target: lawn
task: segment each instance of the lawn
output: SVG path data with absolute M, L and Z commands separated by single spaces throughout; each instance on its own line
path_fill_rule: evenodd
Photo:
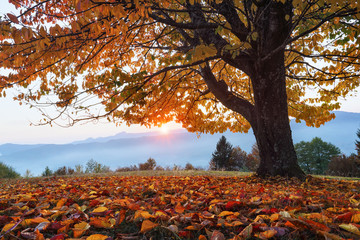
M 38 178 L 12 180 L 0 183 L 0 239 L 50 239 L 54 240 L 70 238 L 95 239 L 240 239 L 360 239 L 360 182 L 356 180 L 343 180 L 313 177 L 309 176 L 304 183 L 293 179 L 276 178 L 265 180 L 243 173 L 207 172 L 207 176 L 200 172 L 132 172 L 113 175 L 104 175 Z

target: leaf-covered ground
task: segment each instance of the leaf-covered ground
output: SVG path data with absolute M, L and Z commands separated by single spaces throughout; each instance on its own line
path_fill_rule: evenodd
M 69 238 L 98 239 L 227 239 L 360 239 L 360 181 L 341 181 L 309 177 L 306 182 L 276 178 L 269 180 L 262 180 L 255 177 L 177 176 L 158 176 L 154 177 L 132 176 L 91 176 L 83 177 L 24 179 L 0 185 L 0 239 L 65 239 Z

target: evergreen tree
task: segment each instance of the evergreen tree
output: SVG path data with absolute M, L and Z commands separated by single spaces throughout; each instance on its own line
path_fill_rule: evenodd
M 51 171 L 47 165 L 43 173 L 42 172 L 42 176 L 50 176 L 54 174 L 52 170 Z
M 341 152 L 339 148 L 334 145 L 330 143 L 324 142 L 320 137 L 314 137 L 311 142 L 306 142 L 302 141 L 296 144 L 295 145 L 295 149 L 298 157 L 299 163 L 305 172 L 313 174 L 324 174 L 328 167 L 328 165 L 332 157 L 339 155 Z
M 360 158 L 360 140 L 359 142 L 360 138 L 360 129 L 358 129 L 356 135 L 357 133 L 357 136 L 359 140 L 356 140 L 355 142 L 357 154 L 358 158 Z
M 218 142 L 216 146 L 216 151 L 212 154 L 212 158 L 210 162 L 210 165 L 213 170 L 218 170 L 222 169 L 226 170 L 230 170 L 231 168 L 230 164 L 229 164 L 231 157 L 233 149 L 232 145 L 230 144 L 224 136 L 222 136 Z

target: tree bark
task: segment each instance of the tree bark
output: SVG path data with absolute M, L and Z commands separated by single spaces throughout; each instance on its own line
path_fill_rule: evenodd
M 224 81 L 215 77 L 208 65 L 201 67 L 201 74 L 209 89 L 224 106 L 244 116 L 252 126 L 259 149 L 260 159 L 260 164 L 257 174 L 262 177 L 279 175 L 304 179 L 305 175 L 298 164 L 291 134 L 288 112 L 285 71 L 284 52 L 286 40 L 290 37 L 291 27 L 287 19 L 291 19 L 292 13 L 291 1 L 284 3 L 267 0 L 257 2 L 257 6 L 259 14 L 254 22 L 254 30 L 257 34 L 251 41 L 252 48 L 249 53 L 245 53 L 235 57 L 226 55 L 226 51 L 223 51 L 222 59 L 230 65 L 241 70 L 249 76 L 252 83 L 254 99 L 254 104 L 235 96 Z M 242 31 L 246 31 L 236 15 L 236 11 L 231 11 L 232 6 L 228 0 L 219 5 L 213 5 L 227 18 L 239 39 L 243 38 Z M 212 44 L 220 50 L 226 45 L 226 41 L 209 29 L 200 29 L 196 31 L 206 44 Z M 206 24 L 206 19 L 198 6 L 194 6 L 189 13 L 194 23 L 199 24 Z
M 300 179 L 304 179 L 305 175 L 298 163 L 296 154 L 293 143 L 288 114 L 284 59 L 284 54 L 282 50 L 279 53 L 275 54 L 270 58 L 256 67 L 252 77 L 252 81 L 254 90 L 255 110 L 255 117 L 252 126 L 259 149 L 260 159 L 260 164 L 257 173 L 260 176 L 275 176 L 277 175 L 291 177 L 296 177 Z

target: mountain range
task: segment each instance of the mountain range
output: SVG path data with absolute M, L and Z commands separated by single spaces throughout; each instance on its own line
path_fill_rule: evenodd
M 190 133 L 183 129 L 171 131 L 167 134 L 157 132 L 139 133 L 129 133 L 123 132 L 107 137 L 86 139 L 82 141 L 78 141 L 67 144 L 33 144 L 29 145 L 13 144 L 6 144 L 0 145 L 0 161 L 12 167 L 22 175 L 28 169 L 35 175 L 40 175 L 44 170 L 47 165 L 52 171 L 64 166 L 68 166 L 73 167 L 79 164 L 84 166 L 88 160 L 92 159 L 107 166 L 114 170 L 118 167 L 123 167 L 133 165 L 144 162 L 150 157 L 154 158 L 158 165 L 172 167 L 176 165 L 184 166 L 188 162 L 195 166 L 207 167 L 212 154 L 220 137 L 224 135 L 233 146 L 238 146 L 247 152 L 251 152 L 251 148 L 255 141 L 252 131 L 248 133 L 235 133 L 227 132 L 220 134 L 202 134 L 199 136 L 194 133 Z M 340 148 L 342 152 L 348 155 L 355 152 L 356 131 L 360 128 L 360 113 L 355 113 L 343 112 L 337 111 L 335 119 L 318 128 L 307 127 L 304 123 L 296 123 L 292 120 L 291 125 L 294 143 L 302 141 L 309 141 L 315 137 L 319 137 L 323 140 L 331 143 Z

